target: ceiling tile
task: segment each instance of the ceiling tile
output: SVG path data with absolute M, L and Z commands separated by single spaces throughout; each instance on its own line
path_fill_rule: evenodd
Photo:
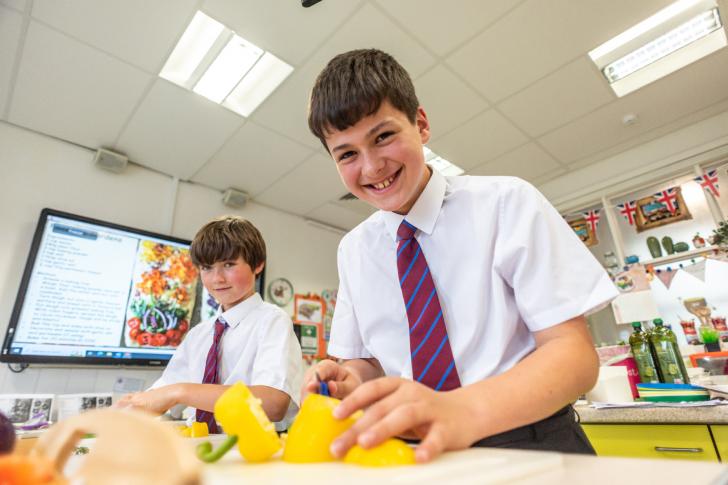
M 31 20 L 26 37 L 23 54 L 8 117 L 9 121 L 26 127 L 89 147 L 111 146 L 149 83 L 150 78 L 147 74 Z
M 192 180 L 223 190 L 228 187 L 234 187 L 245 191 L 254 197 L 312 154 L 312 150 L 252 122 L 247 122 L 238 131 L 207 164 L 193 176 Z
M 540 138 L 541 145 L 563 163 L 571 164 L 582 158 L 590 156 L 709 106 L 728 97 L 725 80 L 728 79 L 728 47 L 717 52 L 697 62 L 596 110 Z M 637 123 L 625 126 L 621 118 L 630 113 L 638 115 Z
M 526 137 L 499 113 L 491 109 L 482 114 L 443 137 L 437 137 L 437 132 L 433 133 L 434 140 L 427 145 L 439 155 L 466 170 L 484 163 L 526 142 Z
M 19 11 L 24 12 L 27 4 L 27 0 L 0 0 L 0 4 L 2 4 Z
M 294 72 L 258 110 L 252 114 L 251 118 L 270 128 L 313 148 L 321 147 L 320 142 L 308 131 L 307 116 L 307 105 L 310 91 L 318 74 L 335 55 L 357 48 L 380 48 L 393 55 L 410 73 L 415 78 L 433 65 L 434 59 L 406 33 L 394 24 L 383 14 L 369 5 L 365 6 L 357 12 L 319 49 L 309 61 Z M 374 24 L 377 28 L 371 29 Z
M 496 102 L 522 89 L 577 57 L 586 53 L 620 32 L 649 16 L 668 4 L 670 0 L 646 0 L 638 2 L 631 0 L 583 0 L 576 2 L 569 0 L 530 0 L 523 3 L 500 20 L 457 50 L 446 61 L 451 66 L 491 101 Z
M 156 74 L 160 70 L 194 13 L 195 0 L 156 0 L 152 2 L 143 0 L 105 1 L 89 0 L 34 0 L 32 16 L 72 36 L 149 72 Z
M 429 120 L 436 133 L 445 134 L 482 111 L 488 107 L 483 98 L 455 76 L 445 67 L 439 65 L 419 78 L 414 82 L 419 100 L 426 112 Z M 442 96 L 443 92 L 448 92 L 448 96 Z
M 296 69 L 261 106 L 251 114 L 250 119 L 255 121 L 273 130 L 283 134 L 311 148 L 317 148 L 321 146 L 321 142 L 308 130 L 307 115 L 307 108 L 309 93 L 317 75 L 325 65 L 309 63 L 300 69 Z
M 358 212 L 352 211 L 333 203 L 327 203 L 306 214 L 306 217 L 347 230 L 351 230 L 368 217 L 368 215 L 363 215 Z
M 315 154 L 279 180 L 261 194 L 254 199 L 258 202 L 296 214 L 305 215 L 326 202 L 337 199 L 347 191 L 340 179 L 332 159 L 319 154 Z
M 313 57 L 324 66 L 334 56 L 352 49 L 373 48 L 380 49 L 392 55 L 409 73 L 413 79 L 418 77 L 435 63 L 435 59 L 407 32 L 394 23 L 378 9 L 366 3 L 363 8 L 356 12 L 317 52 Z
M 0 118 L 4 119 L 5 108 L 7 104 L 11 80 L 15 58 L 22 32 L 23 17 L 21 14 L 0 6 L 0 65 L 5 67 L 0 70 Z
M 556 172 L 561 173 L 562 167 L 544 150 L 534 143 L 528 143 L 508 153 L 482 165 L 473 168 L 466 173 L 472 175 L 502 175 L 519 177 L 532 182 L 551 172 Z
M 339 199 L 333 202 L 334 204 L 351 211 L 356 212 L 366 217 L 367 217 L 377 211 L 377 209 L 366 203 L 358 199 L 344 200 Z
M 235 31 L 244 38 L 291 64 L 299 65 L 342 23 L 347 20 L 358 5 L 356 1 L 329 1 L 322 5 L 311 8 L 303 8 L 298 0 L 290 1 L 248 0 L 206 0 L 203 4 L 202 10 Z
M 458 45 L 496 20 L 523 0 L 459 0 L 455 3 L 438 0 L 403 0 L 391 1 L 377 0 L 378 5 L 385 10 L 412 33 L 417 39 L 435 53 L 441 56 L 446 54 Z
M 538 136 L 567 123 L 609 102 L 614 101 L 616 97 L 596 68 L 586 56 L 580 58 L 504 101 L 498 106 L 502 113 L 531 136 Z
M 158 79 L 139 107 L 119 139 L 118 147 L 136 162 L 159 171 L 187 180 L 216 153 L 225 142 L 244 122 L 243 118 L 195 93 L 185 90 L 162 79 Z

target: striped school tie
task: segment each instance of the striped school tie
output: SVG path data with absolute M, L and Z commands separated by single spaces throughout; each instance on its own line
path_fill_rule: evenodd
M 410 345 L 413 379 L 437 391 L 447 391 L 461 386 L 454 360 L 441 307 L 425 257 L 414 235 L 417 229 L 404 219 L 397 232 L 398 245 L 397 256 L 398 273 L 409 325 Z
M 202 384 L 219 384 L 219 371 L 220 343 L 222 336 L 228 325 L 223 319 L 219 318 L 215 321 L 213 341 L 207 355 Z M 197 409 L 196 414 L 196 422 L 207 422 L 209 433 L 219 433 L 218 427 L 212 412 Z

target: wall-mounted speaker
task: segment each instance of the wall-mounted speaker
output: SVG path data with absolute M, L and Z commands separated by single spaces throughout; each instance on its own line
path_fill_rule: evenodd
M 222 200 L 225 205 L 229 207 L 236 208 L 242 208 L 246 203 L 249 197 L 247 193 L 233 188 L 229 188 L 224 191 Z
M 94 160 L 94 163 L 100 168 L 117 173 L 123 172 L 128 163 L 128 158 L 124 155 L 105 149 L 101 148 L 97 150 Z

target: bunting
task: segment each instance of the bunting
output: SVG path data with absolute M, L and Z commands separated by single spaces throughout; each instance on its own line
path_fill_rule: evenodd
M 619 211 L 623 215 L 630 225 L 635 225 L 635 215 L 637 211 L 636 201 L 627 201 L 622 204 L 618 204 Z
M 589 224 L 591 230 L 594 235 L 597 231 L 597 226 L 599 222 L 600 218 L 599 213 L 601 209 L 592 210 L 582 213 L 582 214 L 587 224 Z
M 672 215 L 676 212 L 677 208 L 676 201 L 677 203 L 677 192 L 675 188 L 667 188 L 669 189 L 655 193 L 654 196 L 658 202 L 663 203 Z
M 702 176 L 695 177 L 694 180 L 701 185 L 703 189 L 711 193 L 716 197 L 720 196 L 719 190 L 718 177 L 718 173 L 717 169 L 704 172 Z

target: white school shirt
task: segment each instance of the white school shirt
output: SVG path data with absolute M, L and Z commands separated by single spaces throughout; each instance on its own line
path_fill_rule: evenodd
M 434 170 L 428 184 L 406 217 L 418 230 L 415 236 L 426 258 L 437 291 L 461 384 L 467 385 L 508 370 L 536 348 L 532 333 L 602 308 L 617 295 L 616 289 L 604 270 L 550 203 L 530 184 L 514 177 L 443 176 Z M 398 276 L 396 260 L 396 232 L 404 216 L 391 212 L 378 211 L 343 237 L 338 250 L 339 286 L 328 351 L 331 355 L 345 359 L 376 357 L 387 375 L 412 379 L 408 322 Z
M 250 297 L 224 312 L 219 311 L 216 316 L 197 325 L 191 329 L 173 355 L 161 377 L 152 385 L 151 389 L 174 383 L 202 383 L 207 355 L 213 341 L 214 323 L 220 316 L 229 325 L 222 337 L 220 345 L 221 365 L 219 372 L 221 384 L 230 385 L 240 381 L 247 385 L 263 385 L 283 391 L 292 398 L 286 415 L 276 428 L 285 429 L 298 412 L 303 375 L 301 347 L 295 335 L 290 317 L 282 309 L 263 301 L 257 292 Z

